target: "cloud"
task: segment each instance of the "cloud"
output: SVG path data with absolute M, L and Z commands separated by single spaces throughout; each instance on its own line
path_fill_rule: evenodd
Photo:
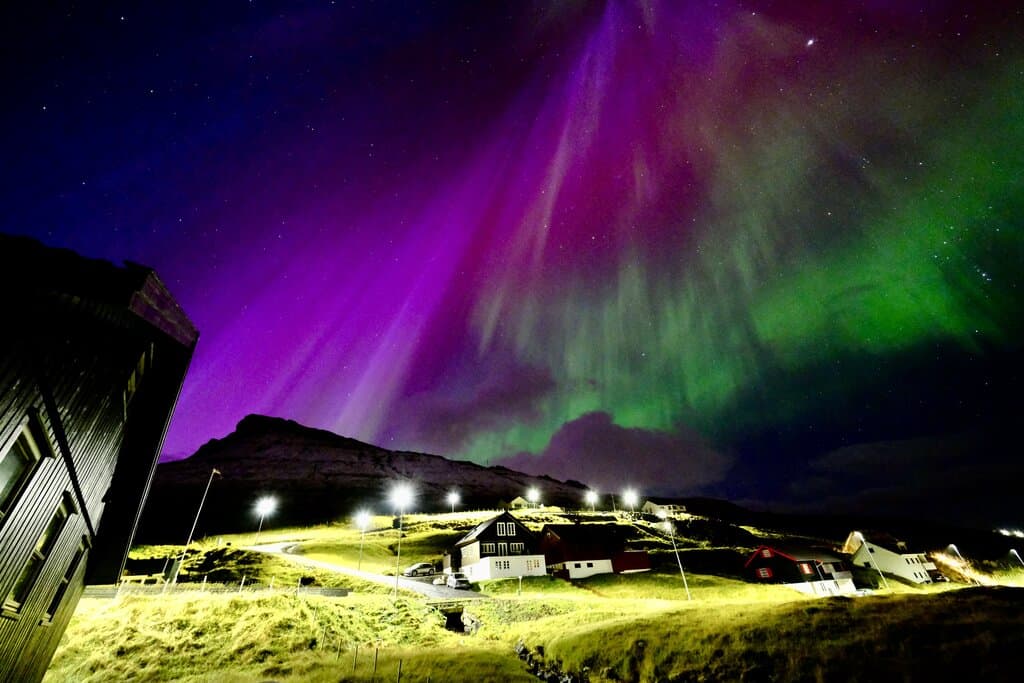
M 546 368 L 529 367 L 505 362 L 490 373 L 483 383 L 460 399 L 447 395 L 427 394 L 411 399 L 403 412 L 410 416 L 410 429 L 409 440 L 428 450 L 436 450 L 443 453 L 457 452 L 477 434 L 490 431 L 496 431 L 508 426 L 533 422 L 541 416 L 540 402 L 556 388 L 556 383 Z
M 697 492 L 703 487 L 721 481 L 732 464 L 731 459 L 707 446 L 700 436 L 685 428 L 670 432 L 624 427 L 615 424 L 611 415 L 605 412 L 591 412 L 564 424 L 551 438 L 546 448 L 539 454 L 524 452 L 502 459 L 494 463 L 531 474 L 581 481 L 602 491 L 617 491 L 626 486 L 635 486 L 653 495 L 680 495 Z
M 956 524 L 985 526 L 1019 519 L 1019 482 L 1024 481 L 1024 461 L 1014 456 L 1017 439 L 1006 426 L 989 425 L 986 429 L 974 430 L 946 436 L 858 444 L 829 452 L 811 461 L 805 473 L 792 481 L 777 504 L 770 500 L 758 500 L 758 506 L 803 511 L 817 511 L 939 520 Z

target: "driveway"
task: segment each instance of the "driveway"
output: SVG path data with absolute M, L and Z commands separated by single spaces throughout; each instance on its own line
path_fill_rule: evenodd
M 369 572 L 306 557 L 296 552 L 299 544 L 287 542 L 245 547 L 246 550 L 279 555 L 295 563 L 351 576 L 394 588 L 396 577 Z M 420 577 L 414 578 L 398 577 L 398 588 L 415 592 L 435 600 L 455 600 L 486 599 L 483 595 L 469 590 L 453 589 L 443 585 L 432 585 L 432 577 Z

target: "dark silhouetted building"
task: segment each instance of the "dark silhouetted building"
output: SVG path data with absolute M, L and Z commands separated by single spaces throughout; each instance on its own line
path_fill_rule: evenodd
M 120 576 L 158 458 L 159 450 L 199 334 L 153 271 L 131 263 L 119 267 L 107 262 L 82 258 L 71 251 L 48 248 L 33 240 L 0 235 L 0 486 L 0 682 L 33 682 L 42 679 L 86 583 L 114 583 Z

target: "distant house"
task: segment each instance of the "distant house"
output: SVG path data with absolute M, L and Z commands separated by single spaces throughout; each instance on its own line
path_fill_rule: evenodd
M 664 518 L 671 518 L 686 512 L 686 507 L 671 499 L 664 499 L 650 498 L 645 501 L 641 509 L 643 513 L 649 514 Z
M 809 594 L 821 596 L 851 594 L 857 591 L 851 573 L 841 558 L 825 549 L 791 547 L 781 548 L 762 545 L 750 556 L 744 566 L 748 577 L 755 582 L 766 583 L 780 583 Z
M 509 502 L 507 508 L 510 509 L 526 509 L 534 506 L 527 500 L 521 496 L 517 496 Z
M 456 543 L 452 552 L 445 558 L 447 571 L 463 571 L 473 581 L 524 576 L 541 576 L 546 574 L 544 555 L 537 551 L 537 537 L 510 513 L 506 512 L 480 524 Z
M 622 528 L 615 524 L 563 524 L 545 526 L 541 532 L 539 550 L 543 553 L 549 571 L 569 579 L 576 579 L 603 573 L 622 573 L 646 571 L 651 568 L 649 556 L 645 550 L 627 550 Z
M 113 583 L 119 581 L 170 418 L 197 339 L 195 328 L 153 271 L 138 265 L 116 266 L 107 262 L 82 258 L 71 251 L 48 248 L 30 239 L 0 236 L 4 265 L 0 272 L 0 305 L 5 313 L 0 338 L 0 683 L 40 681 L 87 583 Z
M 844 553 L 851 555 L 851 563 L 856 566 L 879 570 L 884 573 L 894 575 L 914 583 L 922 584 L 931 583 L 942 576 L 935 564 L 930 561 L 924 553 L 910 551 L 905 543 L 887 534 L 876 532 L 865 532 L 853 531 L 848 536 L 843 548 Z

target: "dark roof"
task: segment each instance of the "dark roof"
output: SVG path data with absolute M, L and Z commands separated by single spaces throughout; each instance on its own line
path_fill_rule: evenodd
M 142 321 L 160 330 L 185 347 L 193 347 L 198 336 L 197 330 L 151 268 L 128 262 L 121 267 L 104 260 L 85 258 L 70 250 L 47 247 L 34 239 L 0 234 L 0 251 L 4 256 L 4 268 L 0 270 L 0 287 L 12 288 L 20 294 L 19 300 L 25 305 L 22 314 L 37 315 L 50 307 L 40 307 L 39 301 L 62 302 L 90 308 L 96 316 L 123 325 Z
M 568 524 L 546 525 L 541 532 L 542 538 L 549 535 L 557 538 L 561 545 L 571 554 L 575 556 L 583 554 L 598 555 L 607 555 L 616 553 L 621 551 L 625 543 L 625 533 L 618 524 L 607 523 L 603 524 Z
M 748 559 L 745 565 L 749 565 L 751 561 L 757 558 L 762 549 L 767 548 L 778 554 L 795 562 L 804 561 L 815 561 L 823 563 L 832 562 L 843 562 L 842 558 L 837 555 L 830 549 L 811 546 L 806 546 L 791 544 L 759 546 Z
M 906 544 L 887 532 L 873 531 L 860 532 L 865 541 L 873 545 L 890 551 L 897 554 L 919 554 L 918 552 L 909 550 Z
M 456 542 L 455 547 L 460 547 L 468 544 L 476 540 L 479 535 L 498 521 L 510 521 L 515 523 L 518 527 L 523 529 L 529 536 L 533 535 L 525 525 L 508 512 L 506 511 L 496 516 L 479 524 L 472 530 L 458 541 Z

